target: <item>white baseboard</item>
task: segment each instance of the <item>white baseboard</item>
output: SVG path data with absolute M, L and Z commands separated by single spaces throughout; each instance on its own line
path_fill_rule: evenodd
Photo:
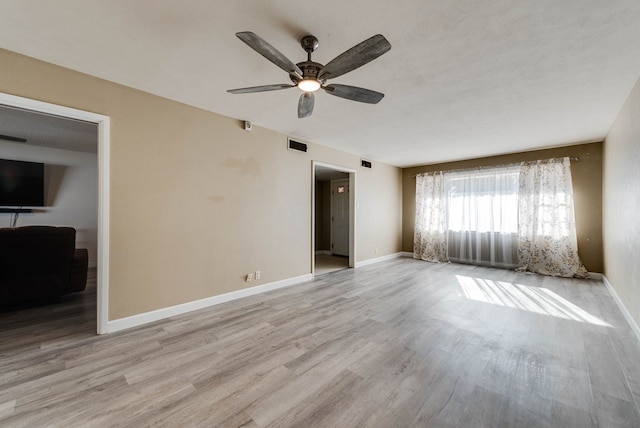
M 413 258 L 414 256 L 414 252 L 402 252 L 400 253 L 402 257 L 404 257 Z
M 621 299 L 620 299 L 612 285 L 604 275 L 602 275 L 602 279 L 604 284 L 611 295 L 627 321 L 634 332 L 639 341 L 640 339 L 640 328 L 635 320 L 627 309 L 624 305 Z
M 315 255 L 329 255 L 329 256 L 333 254 L 330 250 L 316 250 L 315 253 Z
M 258 294 L 277 289 L 310 281 L 314 278 L 311 274 L 306 274 L 300 276 L 243 289 L 203 299 L 156 310 L 120 319 L 107 321 L 107 324 L 105 333 L 111 333 L 138 326 L 201 309 L 213 306 L 230 301 Z
M 355 268 L 363 267 L 364 266 L 381 262 L 398 258 L 403 256 L 403 252 L 397 252 L 399 253 L 395 253 L 384 256 L 379 257 L 358 262 L 355 263 Z

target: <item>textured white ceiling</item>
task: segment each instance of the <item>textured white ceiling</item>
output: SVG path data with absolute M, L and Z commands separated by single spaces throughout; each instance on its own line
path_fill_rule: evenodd
M 27 139 L 26 143 L 8 141 L 11 143 L 46 147 L 64 150 L 70 150 L 91 153 L 97 153 L 97 144 L 98 136 L 96 124 L 73 119 L 60 117 L 7 106 L 0 104 L 0 135 Z M 7 141 L 0 137 L 0 142 Z
M 298 0 L 183 0 L 109 0 L 3 0 L 0 16 L 0 47 L 24 54 L 285 133 L 290 136 L 351 152 L 373 160 L 406 166 L 485 156 L 603 139 L 640 74 L 640 1 L 636 0 L 474 0 L 377 0 L 305 2 Z M 378 105 L 362 104 L 319 93 L 312 118 L 297 119 L 298 89 L 243 95 L 227 94 L 230 88 L 289 82 L 286 74 L 234 37 L 237 31 L 254 31 L 297 63 L 307 58 L 298 41 L 305 34 L 314 34 L 321 42 L 312 59 L 324 64 L 348 48 L 379 32 L 394 46 L 390 52 L 363 67 L 330 82 L 366 87 L 387 94 Z

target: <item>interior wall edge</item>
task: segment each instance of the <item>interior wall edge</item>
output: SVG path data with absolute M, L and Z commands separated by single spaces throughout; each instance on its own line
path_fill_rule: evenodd
M 610 282 L 605 275 L 602 275 L 602 280 L 609 293 L 613 298 L 616 304 L 622 313 L 625 319 L 635 334 L 639 342 L 640 340 L 640 327 L 620 298 L 617 293 L 614 286 Z

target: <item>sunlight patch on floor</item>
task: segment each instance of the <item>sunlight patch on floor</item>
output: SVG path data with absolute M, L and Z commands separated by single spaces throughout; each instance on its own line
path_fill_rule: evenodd
M 557 317 L 580 322 L 584 322 L 600 326 L 612 327 L 608 323 L 594 316 L 550 290 L 545 288 L 529 286 L 507 282 L 497 281 L 460 275 L 455 275 L 466 297 L 473 300 L 527 311 L 539 314 Z

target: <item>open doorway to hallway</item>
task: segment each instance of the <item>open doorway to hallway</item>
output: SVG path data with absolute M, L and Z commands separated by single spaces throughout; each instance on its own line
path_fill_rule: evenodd
M 353 222 L 355 209 L 353 184 L 355 180 L 355 172 L 337 167 L 316 163 L 314 167 L 314 221 L 313 272 L 315 276 L 347 268 L 353 266 Z

